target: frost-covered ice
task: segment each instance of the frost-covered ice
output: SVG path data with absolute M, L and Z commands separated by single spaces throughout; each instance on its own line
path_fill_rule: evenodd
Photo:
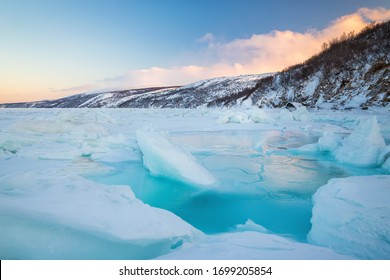
M 297 259 L 390 258 L 388 248 L 388 191 L 384 184 L 389 185 L 383 174 L 390 174 L 390 118 L 387 110 L 351 111 L 347 112 L 311 111 L 298 105 L 295 111 L 252 108 L 247 106 L 227 109 L 43 109 L 0 109 L 0 259 L 112 259 L 191 258 Z M 349 188 L 346 183 L 334 193 L 324 186 L 316 194 L 312 222 L 312 195 L 323 185 L 331 186 L 336 182 L 352 182 L 360 187 Z M 309 238 L 314 244 L 308 244 L 307 236 L 312 226 Z M 334 228 L 339 220 L 340 229 Z
M 381 132 L 380 127 L 375 116 L 363 119 L 359 121 L 359 125 L 347 136 L 344 139 L 341 134 L 325 128 L 322 136 L 318 138 L 318 143 L 308 144 L 298 148 L 297 151 L 304 152 L 328 152 L 339 162 L 361 167 L 380 166 L 383 164 L 383 168 L 386 169 L 386 166 L 385 162 L 390 153 L 390 149 L 386 144 Z
M 165 177 L 187 183 L 204 186 L 216 184 L 216 180 L 204 167 L 200 165 L 192 155 L 179 147 L 174 145 L 169 139 L 169 135 L 165 132 L 154 128 L 145 128 L 137 131 L 137 140 L 143 154 L 143 162 L 145 166 L 153 175 Z
M 173 253 L 161 256 L 159 259 L 201 259 L 210 260 L 227 259 L 232 260 L 236 259 L 240 260 L 259 259 L 270 259 L 274 260 L 279 259 L 283 260 L 294 259 L 308 260 L 309 259 L 352 259 L 352 257 L 336 253 L 330 249 L 326 248 L 293 241 L 280 236 L 253 231 L 244 231 L 246 232 L 229 233 L 221 234 L 207 237 L 205 241 L 198 243 L 194 243 L 177 250 Z
M 342 139 L 341 136 L 336 134 L 332 132 L 327 132 L 325 131 L 323 135 L 319 138 L 318 143 L 318 147 L 320 151 L 327 152 L 331 152 L 336 151 L 341 144 Z
M 312 228 L 308 236 L 311 243 L 332 248 L 341 253 L 367 259 L 390 259 L 390 176 L 388 175 L 376 176 L 364 176 L 330 180 L 327 185 L 320 188 L 313 197 L 314 207 L 313 206 Z
M 376 117 L 370 117 L 370 118 L 363 120 L 355 130 L 347 137 L 342 141 L 342 145 L 334 152 L 336 160 L 347 163 L 362 166 L 369 166 L 378 164 L 378 157 L 380 153 L 385 147 L 385 142 L 381 134 L 379 126 Z

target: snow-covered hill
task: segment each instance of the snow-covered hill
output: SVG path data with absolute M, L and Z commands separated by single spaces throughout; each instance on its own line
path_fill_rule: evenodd
M 368 28 L 356 36 L 352 34 L 343 36 L 330 42 L 330 47 L 325 47 L 324 51 L 301 64 L 293 66 L 288 69 L 261 81 L 258 85 L 258 89 L 250 96 L 252 103 L 267 107 L 283 107 L 289 102 L 298 102 L 310 107 L 346 109 L 352 108 L 388 107 L 390 103 L 390 21 Z
M 4 104 L 0 107 L 13 108 L 95 108 L 99 107 L 122 108 L 187 108 L 232 106 L 243 103 L 256 105 L 260 107 L 283 107 L 292 102 L 298 102 L 310 107 L 340 109 L 378 107 L 388 107 L 390 99 L 390 21 L 369 27 L 358 35 L 349 34 L 335 39 L 319 54 L 314 56 L 305 62 L 274 74 L 246 75 L 235 77 L 225 77 L 206 80 L 180 87 L 164 87 L 137 89 L 75 95 L 56 100 L 20 103 Z
M 0 107 L 11 108 L 99 108 L 101 107 L 112 108 L 195 108 L 201 106 L 219 106 L 224 105 L 222 100 L 228 100 L 235 96 L 241 96 L 255 91 L 256 85 L 262 78 L 270 76 L 272 74 L 262 74 L 260 75 L 245 75 L 234 77 L 226 77 L 203 80 L 195 83 L 180 87 L 168 87 L 150 88 L 93 93 L 89 93 L 79 94 L 55 100 L 48 100 L 35 102 L 15 103 L 0 105 Z

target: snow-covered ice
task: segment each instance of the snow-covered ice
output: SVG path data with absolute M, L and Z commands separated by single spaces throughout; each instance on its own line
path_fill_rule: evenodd
M 296 151 L 309 153 L 326 152 L 331 154 L 338 162 L 356 166 L 366 167 L 379 166 L 383 164 L 383 168 L 386 169 L 385 161 L 386 161 L 390 153 L 390 148 L 386 144 L 379 125 L 375 116 L 366 118 L 360 120 L 358 125 L 353 129 L 351 133 L 343 138 L 342 134 L 345 134 L 345 131 L 340 131 L 333 129 L 329 129 L 329 126 L 324 128 L 323 135 L 319 138 L 317 143 L 308 144 L 296 149 Z
M 201 237 L 202 233 L 169 211 L 152 207 L 137 199 L 129 186 L 107 186 L 87 180 L 73 172 L 65 166 L 58 168 L 46 168 L 39 171 L 31 171 L 1 176 L 0 209 L 2 224 L 0 248 L 2 248 L 0 255 L 2 259 L 11 257 L 25 258 L 16 251 L 21 250 L 17 237 L 13 238 L 9 227 L 20 217 L 32 221 L 36 220 L 45 223 L 64 226 L 94 236 L 98 236 L 124 243 L 144 246 L 164 241 L 169 246 L 179 241 L 190 240 L 196 237 Z M 10 247 L 4 242 L 12 240 L 14 252 L 10 255 L 4 248 Z M 54 252 L 50 257 L 61 257 L 61 252 Z M 78 258 L 77 254 L 71 254 L 62 258 Z M 29 239 L 34 240 L 37 236 L 29 235 Z M 44 233 L 50 235 L 56 232 L 49 232 Z M 89 258 L 96 257 L 89 254 Z M 29 231 L 27 226 L 24 230 Z M 77 244 L 71 245 L 77 247 Z
M 249 230 L 244 232 L 228 233 L 210 236 L 202 242 L 190 244 L 171 253 L 160 257 L 159 259 L 185 259 L 216 260 L 220 259 L 235 260 L 264 259 L 278 260 L 301 259 L 301 260 L 316 259 L 326 260 L 327 259 L 354 259 L 348 256 L 337 253 L 330 249 L 326 248 L 293 241 L 276 235 L 258 232 Z
M 313 210 L 313 216 L 311 220 L 312 226 L 308 236 L 311 243 L 332 248 L 341 253 L 367 259 L 389 259 L 390 255 L 390 175 L 379 175 L 377 176 L 358 176 L 339 179 L 332 179 L 324 186 L 317 190 L 313 198 L 314 205 Z
M 332 152 L 336 150 L 340 145 L 342 138 L 341 140 L 341 136 L 336 134 L 332 132 L 327 132 L 325 131 L 323 135 L 319 138 L 318 143 L 318 147 L 320 151 L 327 152 Z
M 334 152 L 336 160 L 345 163 L 362 166 L 369 166 L 378 164 L 378 157 L 380 153 L 385 147 L 385 142 L 381 134 L 379 126 L 376 117 L 369 117 L 368 119 L 362 120 L 358 127 L 347 137 L 342 141 L 342 145 Z
M 388 178 L 390 171 L 390 119 L 387 109 L 341 112 L 321 110 L 311 111 L 296 103 L 296 111 L 263 109 L 246 106 L 224 109 L 0 109 L 0 259 L 147 259 L 156 258 L 211 259 L 312 259 L 377 258 L 390 259 L 389 247 Z

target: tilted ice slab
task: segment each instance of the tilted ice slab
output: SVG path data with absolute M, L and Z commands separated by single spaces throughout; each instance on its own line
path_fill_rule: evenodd
M 343 163 L 347 163 L 360 166 L 370 166 L 378 164 L 378 157 L 381 152 L 385 147 L 385 142 L 381 134 L 379 126 L 376 117 L 372 117 L 360 122 L 351 134 L 342 141 L 342 145 L 334 151 L 334 153 L 336 160 Z
M 150 206 L 137 199 L 129 186 L 107 186 L 90 181 L 71 173 L 64 172 L 59 169 L 32 171 L 3 176 L 0 179 L 0 213 L 15 214 L 25 216 L 33 216 L 35 220 L 41 220 L 66 226 L 76 229 L 116 239 L 136 243 L 148 244 L 164 239 L 173 240 L 179 238 L 189 240 L 201 234 L 200 232 L 177 216 L 168 211 Z
M 159 257 L 159 259 L 204 259 L 208 260 L 213 259 L 221 260 L 254 259 L 302 259 L 306 260 L 317 259 L 351 259 L 351 257 L 339 254 L 330 249 L 303 243 L 296 242 L 276 235 L 264 233 L 256 231 L 246 231 L 242 232 L 228 233 L 208 236 L 205 241 L 199 243 L 187 244 L 169 254 Z
M 381 133 L 376 117 L 370 117 L 361 121 L 357 127 L 353 130 L 351 134 L 343 139 L 339 134 L 336 134 L 331 131 L 324 131 L 322 136 L 319 138 L 318 143 L 304 145 L 294 151 L 306 153 L 327 152 L 331 153 L 338 162 L 345 163 L 352 165 L 364 167 L 377 166 L 383 165 L 390 153 L 390 149 L 386 146 L 385 141 Z M 386 169 L 386 164 L 382 167 Z
M 363 176 L 338 179 L 331 179 L 328 183 L 317 190 L 313 197 L 314 206 L 312 212 L 313 215 L 311 220 L 312 228 L 307 237 L 311 243 L 329 247 L 341 253 L 355 256 L 366 259 L 390 259 L 390 176 L 384 175 L 378 175 L 376 176 Z
M 216 180 L 203 166 L 199 164 L 193 156 L 179 147 L 173 144 L 169 139 L 168 134 L 160 130 L 152 128 L 146 128 L 136 131 L 137 140 L 143 154 L 143 165 L 150 171 L 152 175 L 164 177 L 196 185 L 207 186 L 215 184 Z

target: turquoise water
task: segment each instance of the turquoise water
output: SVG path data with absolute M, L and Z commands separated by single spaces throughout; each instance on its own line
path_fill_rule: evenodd
M 217 179 L 219 183 L 214 189 L 206 189 L 181 183 L 177 181 L 151 176 L 142 163 L 141 152 L 139 160 L 115 163 L 103 163 L 115 168 L 111 173 L 88 177 L 100 183 L 129 185 L 139 199 L 152 206 L 169 210 L 203 232 L 210 234 L 233 231 L 238 224 L 243 224 L 249 219 L 275 233 L 304 242 L 311 226 L 310 222 L 312 206 L 311 197 L 318 188 L 326 183 L 331 178 L 382 173 L 381 169 L 358 168 L 337 163 L 329 154 L 309 153 L 300 153 L 293 149 L 303 145 L 317 142 L 320 135 L 313 133 L 270 131 L 226 131 L 224 132 L 189 132 L 172 134 L 172 141 L 190 151 L 204 167 L 208 169 Z

